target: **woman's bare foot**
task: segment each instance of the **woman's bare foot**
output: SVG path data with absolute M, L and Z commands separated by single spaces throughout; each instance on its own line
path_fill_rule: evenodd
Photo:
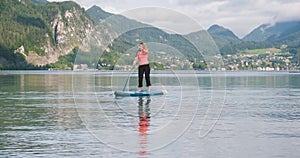
M 142 91 L 142 87 L 138 87 L 137 91 L 140 92 Z

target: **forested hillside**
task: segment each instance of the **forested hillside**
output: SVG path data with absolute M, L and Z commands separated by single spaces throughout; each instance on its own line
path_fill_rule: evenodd
M 60 56 L 69 54 L 74 48 L 79 46 L 82 40 L 91 28 L 93 23 L 85 13 L 85 11 L 80 6 L 73 2 L 55 3 L 46 3 L 42 1 L 37 1 L 40 5 L 33 4 L 31 1 L 23 0 L 0 0 L 0 16 L 1 20 L 0 27 L 0 63 L 2 69 L 33 69 L 46 66 L 48 64 L 56 62 Z
M 292 54 L 294 58 L 293 57 L 293 61 L 299 64 L 300 62 L 300 21 L 289 21 L 285 22 L 279 22 L 272 25 L 268 24 L 263 24 L 256 28 L 242 39 L 245 41 L 256 41 L 256 43 L 269 43 L 273 45 L 273 47 L 279 48 Z

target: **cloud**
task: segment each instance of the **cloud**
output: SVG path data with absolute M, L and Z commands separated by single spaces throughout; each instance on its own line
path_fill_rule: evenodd
M 300 14 L 299 10 L 300 6 L 300 1 L 296 1 L 298 2 L 290 3 L 277 3 L 273 4 L 273 7 L 276 12 L 273 14 L 276 14 L 276 20 L 281 22 L 283 21 L 300 20 Z M 273 10 L 269 10 L 270 12 Z
M 189 34 L 187 33 L 198 31 L 203 29 L 198 23 L 189 17 L 181 13 L 171 9 L 166 8 L 150 7 L 145 7 L 143 8 L 139 8 L 131 10 L 121 13 L 121 14 L 126 16 L 132 19 L 135 19 L 142 22 L 158 27 L 168 32 L 172 33 L 185 34 Z
M 108 0 L 74 0 L 82 6 L 86 8 L 96 4 L 108 12 L 118 13 L 125 12 L 139 8 L 151 7 L 166 8 L 185 15 L 191 19 L 197 21 L 202 27 L 207 28 L 214 24 L 218 24 L 230 29 L 240 37 L 244 36 L 256 27 L 262 24 L 279 22 L 283 21 L 300 20 L 299 12 L 300 4 L 300 0 L 256 0 L 252 1 L 230 0 L 162 0 Z M 166 26 L 168 21 L 170 26 L 173 24 L 175 20 L 171 19 L 167 21 L 160 21 L 160 23 Z M 154 19 L 158 25 L 159 19 Z
M 179 4 L 185 4 L 183 5 L 178 5 L 177 9 L 182 11 L 187 14 L 191 16 L 206 27 L 208 27 L 215 23 L 223 26 L 227 27 L 232 30 L 240 37 L 244 36 L 256 27 L 262 24 L 269 23 L 274 23 L 283 21 L 300 20 L 299 11 L 300 5 L 300 1 L 292 1 L 276 0 L 272 1 L 264 0 L 249 1 L 231 0 L 207 1 L 199 1 L 197 2 L 193 0 L 173 0 Z
M 118 14 L 124 11 L 118 9 L 118 8 L 111 6 L 102 6 L 104 7 L 100 7 L 107 12 L 115 14 Z

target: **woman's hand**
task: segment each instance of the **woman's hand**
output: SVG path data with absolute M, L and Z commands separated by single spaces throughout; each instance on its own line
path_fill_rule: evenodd
M 135 66 L 137 61 L 135 59 L 132 65 L 134 67 Z
M 142 46 L 138 46 L 138 48 L 141 52 L 142 51 L 144 50 Z

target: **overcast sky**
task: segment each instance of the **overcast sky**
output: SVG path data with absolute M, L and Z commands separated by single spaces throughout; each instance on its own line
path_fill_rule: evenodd
M 211 25 L 216 24 L 220 25 L 233 31 L 237 36 L 241 38 L 258 26 L 267 23 L 272 25 L 278 22 L 296 20 L 300 20 L 300 0 L 255 0 L 251 1 L 241 0 L 72 0 L 74 1 L 86 9 L 90 8 L 91 6 L 96 5 L 108 12 L 120 14 L 124 14 L 130 16 L 141 15 L 146 16 L 141 12 L 145 9 L 148 14 L 153 8 L 160 8 L 159 11 L 170 15 L 171 11 L 176 14 L 181 18 L 184 17 L 195 21 L 204 29 L 208 29 Z M 172 19 L 168 25 L 166 20 L 162 27 L 168 27 L 172 25 Z M 185 30 L 195 31 L 192 27 Z M 50 1 L 65 1 L 63 0 L 47 0 Z M 159 26 L 162 22 L 161 20 L 160 24 L 153 22 Z M 145 23 L 149 21 L 144 19 Z M 137 20 L 141 20 L 138 16 Z M 147 17 L 151 19 L 151 16 Z

